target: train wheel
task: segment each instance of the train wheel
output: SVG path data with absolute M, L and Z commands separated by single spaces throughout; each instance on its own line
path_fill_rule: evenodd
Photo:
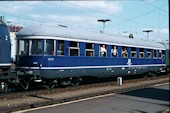
M 144 78 L 148 78 L 148 73 L 146 73 L 144 74 L 143 75 Z
M 157 76 L 157 72 L 147 72 L 149 73 L 145 73 L 143 76 L 144 78 L 151 77 L 156 77 Z
M 76 77 L 77 78 L 73 78 L 71 82 L 71 85 L 74 86 L 78 86 L 82 80 L 82 78 Z
M 0 88 L 0 92 L 4 93 L 8 92 L 8 84 L 5 82 L 1 82 L 0 86 L 1 84 Z
M 57 87 L 57 81 L 55 80 L 51 81 L 45 81 L 43 85 L 41 86 L 44 87 L 47 89 L 51 89 L 50 90 L 54 88 L 56 85 Z
M 50 90 L 54 88 L 56 86 L 52 83 L 49 83 L 48 88 L 49 90 L 50 88 Z
M 24 77 L 20 79 L 19 82 L 20 84 L 24 90 L 28 90 L 30 83 L 33 79 L 33 77 Z
M 158 75 L 156 74 L 158 73 L 155 72 L 151 73 L 152 78 L 153 77 L 156 77 Z

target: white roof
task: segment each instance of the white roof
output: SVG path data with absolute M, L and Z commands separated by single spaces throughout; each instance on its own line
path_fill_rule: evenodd
M 110 44 L 126 46 L 132 46 L 144 48 L 161 49 L 165 49 L 164 45 L 163 45 L 159 43 L 146 41 L 134 39 L 129 38 L 125 38 L 116 36 L 112 36 L 110 35 L 97 33 L 83 30 L 74 29 L 58 27 L 56 26 L 38 25 L 36 26 L 32 26 L 26 27 L 20 30 L 17 35 L 20 36 L 25 36 L 26 39 L 26 36 L 30 36 L 33 38 L 32 36 L 41 36 L 41 38 L 45 37 L 45 36 L 49 38 L 49 37 L 53 37 L 58 38 L 56 37 L 62 38 L 66 40 L 73 40 L 77 41 L 80 40 L 85 42 L 88 41 L 99 43 L 108 44 L 108 43 Z

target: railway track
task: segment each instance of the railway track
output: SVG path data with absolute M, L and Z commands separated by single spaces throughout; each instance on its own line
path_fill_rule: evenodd
M 127 79 L 123 81 L 123 86 L 118 86 L 116 85 L 116 81 L 108 81 L 91 84 L 84 84 L 79 86 L 75 86 L 73 87 L 69 86 L 65 88 L 57 88 L 50 90 L 45 89 L 30 91 L 18 92 L 3 94 L 0 95 L 0 101 L 3 100 L 8 100 L 10 104 L 10 101 L 16 100 L 19 99 L 19 100 L 32 97 L 41 99 L 40 98 L 45 100 L 45 102 L 41 102 L 27 103 L 27 104 L 25 103 L 21 105 L 10 105 L 8 107 L 2 106 L 0 106 L 0 112 L 9 112 L 18 110 L 32 108 L 47 105 L 58 103 L 65 102 L 78 99 L 85 98 L 93 96 L 106 94 L 113 93 L 121 93 L 133 90 L 144 88 L 159 82 L 161 83 L 163 81 L 152 82 L 145 84 L 141 85 L 140 86 L 139 83 L 143 82 L 147 82 L 162 79 L 167 79 L 164 81 L 169 81 L 169 77 L 168 75 L 165 75 L 161 76 L 157 76 L 155 77 L 143 78 Z M 104 89 L 99 91 L 88 93 L 79 94 L 81 95 L 68 96 L 57 98 L 53 98 L 53 96 L 49 97 L 46 95 L 57 95 L 75 92 L 85 91 L 87 90 L 88 92 L 88 89 L 93 89 L 91 90 L 100 89 Z M 118 87 L 114 89 L 112 88 L 110 89 L 106 87 L 108 87 Z M 136 84 L 137 83 L 138 83 L 138 85 Z M 120 87 L 125 87 L 123 88 Z M 104 90 L 105 88 L 106 90 Z
M 0 98 L 3 99 L 1 98 L 12 99 L 23 98 L 27 97 L 31 95 L 38 95 L 49 94 L 58 93 L 70 91 L 74 91 L 76 90 L 83 89 L 99 87 L 108 86 L 112 86 L 116 85 L 117 80 L 116 82 L 115 80 L 113 81 L 108 80 L 106 81 L 97 81 L 97 83 L 92 83 L 88 84 L 84 83 L 83 85 L 75 86 L 68 86 L 64 88 L 62 88 L 58 87 L 51 90 L 47 89 L 43 89 L 30 91 L 14 92 L 10 93 L 0 94 Z M 134 79 L 125 78 L 125 80 L 123 80 L 123 84 L 132 83 L 137 83 L 141 81 L 155 80 L 156 79 L 164 78 L 168 77 L 167 75 L 163 75 L 163 76 L 150 77 L 146 78 L 132 78 Z M 96 80 L 92 81 L 95 82 L 95 81 Z

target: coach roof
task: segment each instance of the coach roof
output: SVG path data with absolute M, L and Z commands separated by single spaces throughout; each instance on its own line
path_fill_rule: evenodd
M 69 28 L 65 28 L 53 26 L 42 25 L 38 25 L 36 26 L 32 26 L 26 27 L 19 31 L 17 35 L 20 36 L 40 36 L 57 37 L 66 38 L 78 40 L 84 40 L 98 42 L 109 43 L 113 43 L 119 45 L 127 45 L 143 47 L 150 48 L 165 49 L 165 48 L 162 44 L 154 42 L 145 41 L 134 39 L 118 37 L 119 36 L 112 36 L 110 35 L 97 33 L 83 30 L 73 29 Z

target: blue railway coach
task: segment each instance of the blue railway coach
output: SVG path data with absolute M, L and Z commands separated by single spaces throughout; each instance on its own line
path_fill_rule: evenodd
M 51 84 L 71 84 L 76 85 L 80 82 L 82 77 L 88 76 L 97 77 L 107 77 L 118 76 L 148 74 L 155 75 L 160 72 L 160 69 L 165 66 L 165 60 L 166 54 L 165 48 L 162 44 L 158 43 L 139 40 L 132 39 L 128 38 L 124 38 L 101 34 L 78 30 L 73 30 L 68 28 L 64 28 L 52 26 L 38 25 L 40 26 L 31 26 L 23 29 L 18 33 L 17 40 L 18 44 L 17 55 L 17 65 L 18 73 L 25 75 L 28 79 L 26 80 L 42 81 L 43 84 L 47 86 L 51 86 Z
M 3 90 L 4 90 L 8 87 L 6 87 L 7 85 L 8 77 L 10 70 L 9 72 L 11 65 L 11 46 L 9 34 L 9 30 L 7 25 L 0 19 L 0 91 Z
M 7 25 L 2 21 L 0 19 L 0 78 L 5 74 L 4 72 L 10 68 L 11 64 L 11 46 L 9 34 L 9 30 Z

